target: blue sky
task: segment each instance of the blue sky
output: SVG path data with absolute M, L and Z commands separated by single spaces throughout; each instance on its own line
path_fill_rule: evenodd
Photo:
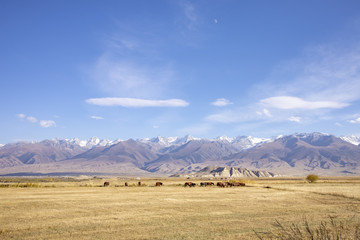
M 246 1 L 228 0 L 178 1 L 174 0 L 142 1 L 55 1 L 13 0 L 0 2 L 0 97 L 1 105 L 0 144 L 23 140 L 39 140 L 58 137 L 87 139 L 93 136 L 109 139 L 123 139 L 161 136 L 183 136 L 187 134 L 209 138 L 225 135 L 230 137 L 244 135 L 268 137 L 299 132 L 327 132 L 338 136 L 351 134 L 360 135 L 360 1 Z

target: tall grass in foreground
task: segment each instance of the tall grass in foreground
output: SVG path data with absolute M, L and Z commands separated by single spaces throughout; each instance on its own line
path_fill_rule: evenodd
M 292 240 L 356 240 L 360 240 L 360 223 L 354 223 L 353 221 L 354 217 L 346 221 L 339 221 L 334 218 L 336 217 L 329 216 L 329 220 L 325 221 L 321 221 L 319 225 L 314 226 L 305 218 L 301 225 L 297 224 L 293 224 L 290 226 L 285 226 L 277 220 L 275 221 L 274 225 L 276 228 L 276 230 L 268 232 L 258 232 L 254 231 L 258 239 L 262 240 L 269 239 Z

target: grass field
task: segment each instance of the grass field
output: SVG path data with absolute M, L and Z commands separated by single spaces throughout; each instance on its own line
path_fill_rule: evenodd
M 322 179 L 319 183 L 309 184 L 301 179 L 267 179 L 245 180 L 248 186 L 228 188 L 206 187 L 183 188 L 184 179 L 160 179 L 165 185 L 161 187 L 154 186 L 159 179 L 141 179 L 143 186 L 138 187 L 136 179 L 121 180 L 117 178 L 107 179 L 86 179 L 68 180 L 56 179 L 0 178 L 0 239 L 258 239 L 254 232 L 272 231 L 276 229 L 274 224 L 277 219 L 285 226 L 301 223 L 306 218 L 315 227 L 330 216 L 349 225 L 360 225 L 360 178 L 344 178 Z M 110 181 L 110 187 L 100 187 L 104 181 Z M 129 183 L 130 187 L 123 187 L 125 181 Z

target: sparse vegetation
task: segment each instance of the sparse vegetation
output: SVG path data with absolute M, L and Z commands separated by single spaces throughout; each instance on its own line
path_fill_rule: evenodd
M 307 231 L 302 216 L 308 216 L 308 224 L 314 233 L 329 215 L 338 217 L 334 219 L 335 226 L 343 226 L 354 234 L 359 232 L 358 227 L 349 223 L 360 223 L 360 217 L 353 214 L 359 211 L 360 195 L 360 178 L 346 178 L 319 180 L 319 184 L 307 184 L 304 178 L 257 179 L 248 184 L 252 187 L 238 188 L 201 187 L 198 184 L 205 179 L 190 179 L 198 185 L 194 188 L 183 188 L 186 179 L 171 178 L 165 179 L 142 179 L 142 187 L 137 186 L 138 180 L 134 179 L 106 178 L 100 179 L 90 178 L 85 181 L 63 182 L 38 182 L 40 186 L 54 185 L 54 188 L 38 187 L 8 187 L 0 189 L 0 239 L 103 239 L 257 239 L 255 231 L 265 239 L 270 236 L 264 233 L 279 234 L 279 225 L 274 224 L 275 218 L 286 231 L 291 227 L 297 231 Z M 325 222 L 326 229 L 333 231 L 331 220 Z M 164 187 L 154 187 L 157 181 L 164 182 Z M 110 181 L 110 187 L 101 187 L 105 181 Z M 14 182 L 3 183 L 16 185 L 20 180 L 13 178 Z M 131 187 L 124 187 L 124 182 L 128 182 Z M 215 183 L 222 180 L 212 180 Z
M 50 187 L 55 187 L 55 185 L 53 184 L 48 184 L 44 185 L 44 184 L 28 182 L 26 183 L 22 183 L 18 182 L 20 183 L 0 183 L 0 188 L 33 188 Z
M 289 226 L 287 226 L 276 219 L 274 225 L 276 228 L 275 230 L 267 232 L 254 232 L 260 240 L 270 239 L 293 240 L 342 240 L 340 239 L 356 240 L 360 239 L 360 222 L 353 222 L 354 217 L 349 218 L 345 220 L 338 220 L 333 216 L 329 216 L 328 220 L 321 221 L 318 225 L 312 223 L 305 218 L 301 224 L 296 224 L 294 223 Z
M 309 183 L 313 183 L 318 181 L 319 177 L 317 175 L 311 174 L 307 176 L 306 179 Z

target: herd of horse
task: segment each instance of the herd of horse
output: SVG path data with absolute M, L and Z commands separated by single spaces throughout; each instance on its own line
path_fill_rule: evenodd
M 228 187 L 245 186 L 245 183 L 241 182 L 217 182 L 216 186 L 217 185 L 219 187 L 224 187 L 222 188 Z M 198 185 L 202 187 L 210 186 L 214 186 L 215 184 L 214 182 L 202 182 Z M 196 183 L 192 182 L 185 182 L 184 187 L 193 187 L 197 186 Z M 157 187 L 163 186 L 163 183 L 161 182 L 156 182 L 155 185 Z M 110 182 L 106 181 L 103 186 L 105 187 L 110 186 Z M 128 182 L 125 182 L 124 186 L 127 187 L 129 186 Z M 139 180 L 138 185 L 138 186 L 142 186 L 142 184 Z

